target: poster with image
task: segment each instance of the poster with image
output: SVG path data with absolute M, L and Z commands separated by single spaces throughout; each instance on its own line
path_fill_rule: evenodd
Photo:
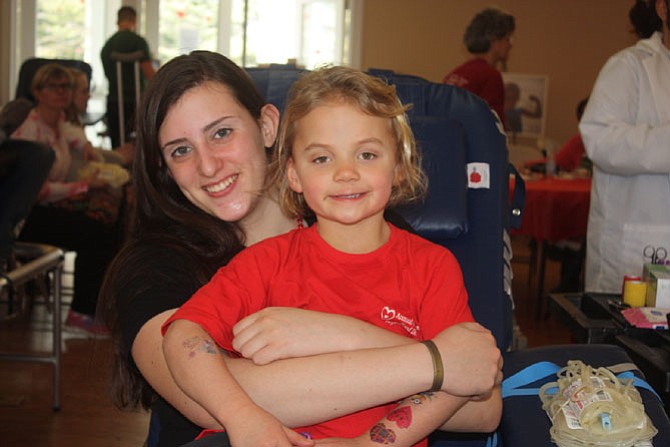
M 512 138 L 519 136 L 538 138 L 545 134 L 546 109 L 548 82 L 548 76 L 510 73 L 502 73 L 505 90 L 505 126 L 508 133 Z

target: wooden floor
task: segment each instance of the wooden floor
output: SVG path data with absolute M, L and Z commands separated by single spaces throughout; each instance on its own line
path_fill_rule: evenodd
M 513 296 L 515 304 L 515 319 L 527 341 L 527 347 L 532 347 L 557 344 L 572 343 L 571 335 L 564 324 L 555 319 L 547 309 L 547 302 L 543 305 L 540 319 L 536 319 L 538 273 L 531 274 L 529 261 L 531 253 L 529 240 L 522 236 L 513 236 L 512 241 L 514 257 L 512 261 L 513 275 Z M 554 287 L 558 286 L 560 266 L 558 262 L 547 260 L 544 285 L 542 295 L 546 297 Z
M 22 446 L 59 447 L 141 447 L 145 439 L 148 423 L 148 414 L 116 410 L 107 395 L 107 386 L 110 368 L 110 343 L 106 340 L 90 340 L 65 333 L 63 342 L 62 393 L 60 412 L 52 411 L 52 367 L 46 364 L 0 361 L 0 447 Z M 528 243 L 524 238 L 513 239 L 515 258 L 513 268 L 515 277 L 513 287 L 516 304 L 516 318 L 529 347 L 570 342 L 568 331 L 549 316 L 539 321 L 534 320 L 534 283 L 528 289 Z M 43 306 L 37 306 L 32 317 L 9 322 L 0 322 L 0 351 L 48 350 L 51 340 L 47 315 Z M 545 287 L 548 291 L 557 283 L 558 265 L 550 262 L 547 268 Z

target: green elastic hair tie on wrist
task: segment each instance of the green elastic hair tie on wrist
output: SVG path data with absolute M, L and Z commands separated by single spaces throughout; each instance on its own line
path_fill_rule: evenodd
M 442 387 L 443 383 L 444 375 L 444 370 L 442 361 L 441 356 L 438 349 L 435 344 L 432 340 L 425 340 L 420 343 L 425 345 L 428 349 L 430 353 L 433 365 L 433 371 L 434 375 L 432 387 L 429 391 L 432 392 L 440 391 Z

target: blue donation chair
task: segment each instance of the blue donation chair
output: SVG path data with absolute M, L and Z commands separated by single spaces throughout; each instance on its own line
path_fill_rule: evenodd
M 578 359 L 594 367 L 633 363 L 624 349 L 614 345 L 565 345 L 512 351 L 513 307 L 511 292 L 511 250 L 508 236 L 509 226 L 519 226 L 522 216 L 524 196 L 523 180 L 517 175 L 512 203 L 509 199 L 509 174 L 516 173 L 508 161 L 507 139 L 499 121 L 483 100 L 460 88 L 431 82 L 416 76 L 398 74 L 391 71 L 374 69 L 368 72 L 394 84 L 403 103 L 413 105 L 408 113 L 414 133 L 424 157 L 424 165 L 429 177 L 429 193 L 426 203 L 399 211 L 420 235 L 451 250 L 460 262 L 472 310 L 476 320 L 491 330 L 505 356 L 504 377 L 514 377 L 520 387 L 535 391 L 516 391 L 507 383 L 503 385 L 504 402 L 503 419 L 498 431 L 492 435 L 436 433 L 431 441 L 432 446 L 553 446 L 549 432 L 550 422 L 542 407 L 536 389 L 543 383 L 555 380 L 556 375 L 533 376 L 531 384 L 519 380 L 519 374 L 541 361 L 565 367 L 568 360 Z M 246 68 L 267 100 L 283 110 L 289 86 L 301 75 L 301 70 L 288 66 L 275 66 L 268 68 Z M 627 373 L 635 375 L 646 410 L 659 432 L 653 441 L 655 445 L 670 445 L 670 422 L 656 394 L 646 388 L 643 374 L 635 369 Z

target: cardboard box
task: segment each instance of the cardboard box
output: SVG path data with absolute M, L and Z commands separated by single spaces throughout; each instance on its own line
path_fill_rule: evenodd
M 659 264 L 645 264 L 643 270 L 643 280 L 647 281 L 646 306 L 651 307 L 655 307 L 670 308 L 670 266 Z

